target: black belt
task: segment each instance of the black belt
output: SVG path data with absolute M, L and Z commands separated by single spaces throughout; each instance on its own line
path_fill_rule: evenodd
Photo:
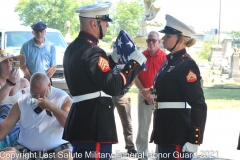
M 123 95 L 127 93 L 128 93 L 128 91 L 124 91 L 124 90 L 118 93 L 120 94 L 117 95 Z

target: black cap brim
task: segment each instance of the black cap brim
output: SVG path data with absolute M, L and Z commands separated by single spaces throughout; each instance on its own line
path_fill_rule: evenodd
M 109 16 L 109 14 L 104 15 L 98 16 L 96 17 L 104 21 L 108 22 L 112 22 L 112 20 Z
M 108 22 L 112 22 L 112 19 L 108 17 L 109 18 L 104 19 L 104 21 Z
M 165 28 L 164 29 L 159 31 L 160 33 L 171 34 L 173 35 L 178 34 L 178 35 L 183 33 L 171 27 L 165 26 Z

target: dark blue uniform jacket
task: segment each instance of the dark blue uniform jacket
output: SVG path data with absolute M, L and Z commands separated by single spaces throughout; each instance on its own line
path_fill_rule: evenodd
M 204 94 L 202 89 L 200 80 L 201 80 L 200 72 L 198 67 L 194 60 L 187 54 L 185 49 L 181 50 L 176 53 L 167 55 L 168 64 L 157 77 L 154 85 L 157 97 L 157 102 L 179 102 L 188 103 L 191 107 L 191 109 L 185 108 L 181 109 L 171 108 L 163 109 L 159 109 L 155 110 L 154 117 L 154 125 L 151 140 L 152 141 L 159 145 L 183 145 L 187 142 L 194 144 L 200 144 L 202 143 L 206 120 L 207 112 L 207 106 L 205 102 Z
M 105 51 L 97 46 L 98 40 L 93 36 L 85 32 L 81 31 L 76 39 L 70 44 L 65 52 L 64 57 L 63 64 L 66 81 L 72 96 L 76 96 L 102 91 L 109 95 L 113 96 L 116 95 L 128 85 L 142 69 L 138 62 L 131 60 L 127 63 L 121 72 L 117 73 L 113 73 L 113 69 L 116 64 L 111 57 L 106 55 Z M 114 115 L 114 111 L 112 99 L 111 97 L 98 97 L 89 100 L 73 103 L 66 122 L 64 130 L 63 139 L 70 141 L 102 142 L 111 143 L 118 143 L 117 136 Z

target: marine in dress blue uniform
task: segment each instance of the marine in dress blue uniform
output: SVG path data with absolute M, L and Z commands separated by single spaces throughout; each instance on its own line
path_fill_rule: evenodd
M 154 91 L 156 95 L 156 109 L 154 115 L 154 123 L 151 141 L 158 145 L 159 156 L 164 153 L 169 153 L 168 159 L 192 159 L 192 153 L 197 151 L 198 146 L 202 143 L 206 120 L 207 112 L 207 106 L 205 102 L 204 94 L 200 82 L 201 78 L 199 68 L 195 62 L 187 52 L 185 48 L 189 47 L 195 43 L 195 40 L 190 36 L 196 33 L 185 24 L 170 15 L 166 15 L 166 19 L 167 23 L 164 29 L 158 32 L 164 33 L 163 42 L 164 47 L 170 51 L 171 53 L 167 55 L 167 59 L 160 69 L 154 80 Z M 161 157 L 161 160 L 165 158 Z
M 100 153 L 106 155 L 106 153 L 111 153 L 112 144 L 118 143 L 117 135 L 114 116 L 114 105 L 111 97 L 116 95 L 132 82 L 136 75 L 143 69 L 141 65 L 146 60 L 140 51 L 135 51 L 131 54 L 128 62 L 120 72 L 116 73 L 112 70 L 118 62 L 121 57 L 115 49 L 110 56 L 106 55 L 105 51 L 98 46 L 98 39 L 102 39 L 108 26 L 108 22 L 112 21 L 109 17 L 108 13 L 111 3 L 109 2 L 104 2 L 95 4 L 78 8 L 76 11 L 79 15 L 81 23 L 81 30 L 78 36 L 68 47 L 65 52 L 63 64 L 66 81 L 70 92 L 73 97 L 73 103 L 64 130 L 63 139 L 70 141 L 73 146 L 73 153 L 79 153 L 84 157 L 73 157 L 76 159 L 80 158 L 83 159 L 92 159 L 96 158 L 103 159 L 109 159 L 109 157 L 100 157 L 94 154 L 86 158 L 85 153 Z

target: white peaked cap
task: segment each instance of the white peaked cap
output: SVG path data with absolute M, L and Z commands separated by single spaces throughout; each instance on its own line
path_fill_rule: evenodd
M 158 32 L 170 34 L 182 34 L 184 36 L 191 37 L 191 36 L 196 34 L 196 32 L 188 26 L 182 22 L 172 16 L 167 14 L 166 17 L 166 25 L 164 29 Z
M 93 18 L 99 18 L 106 21 L 113 21 L 108 17 L 101 17 L 106 15 L 108 16 L 110 6 L 111 8 L 112 3 L 110 2 L 100 2 L 102 3 L 93 4 L 81 7 L 76 9 L 76 12 L 80 14 L 79 15 L 80 17 Z

